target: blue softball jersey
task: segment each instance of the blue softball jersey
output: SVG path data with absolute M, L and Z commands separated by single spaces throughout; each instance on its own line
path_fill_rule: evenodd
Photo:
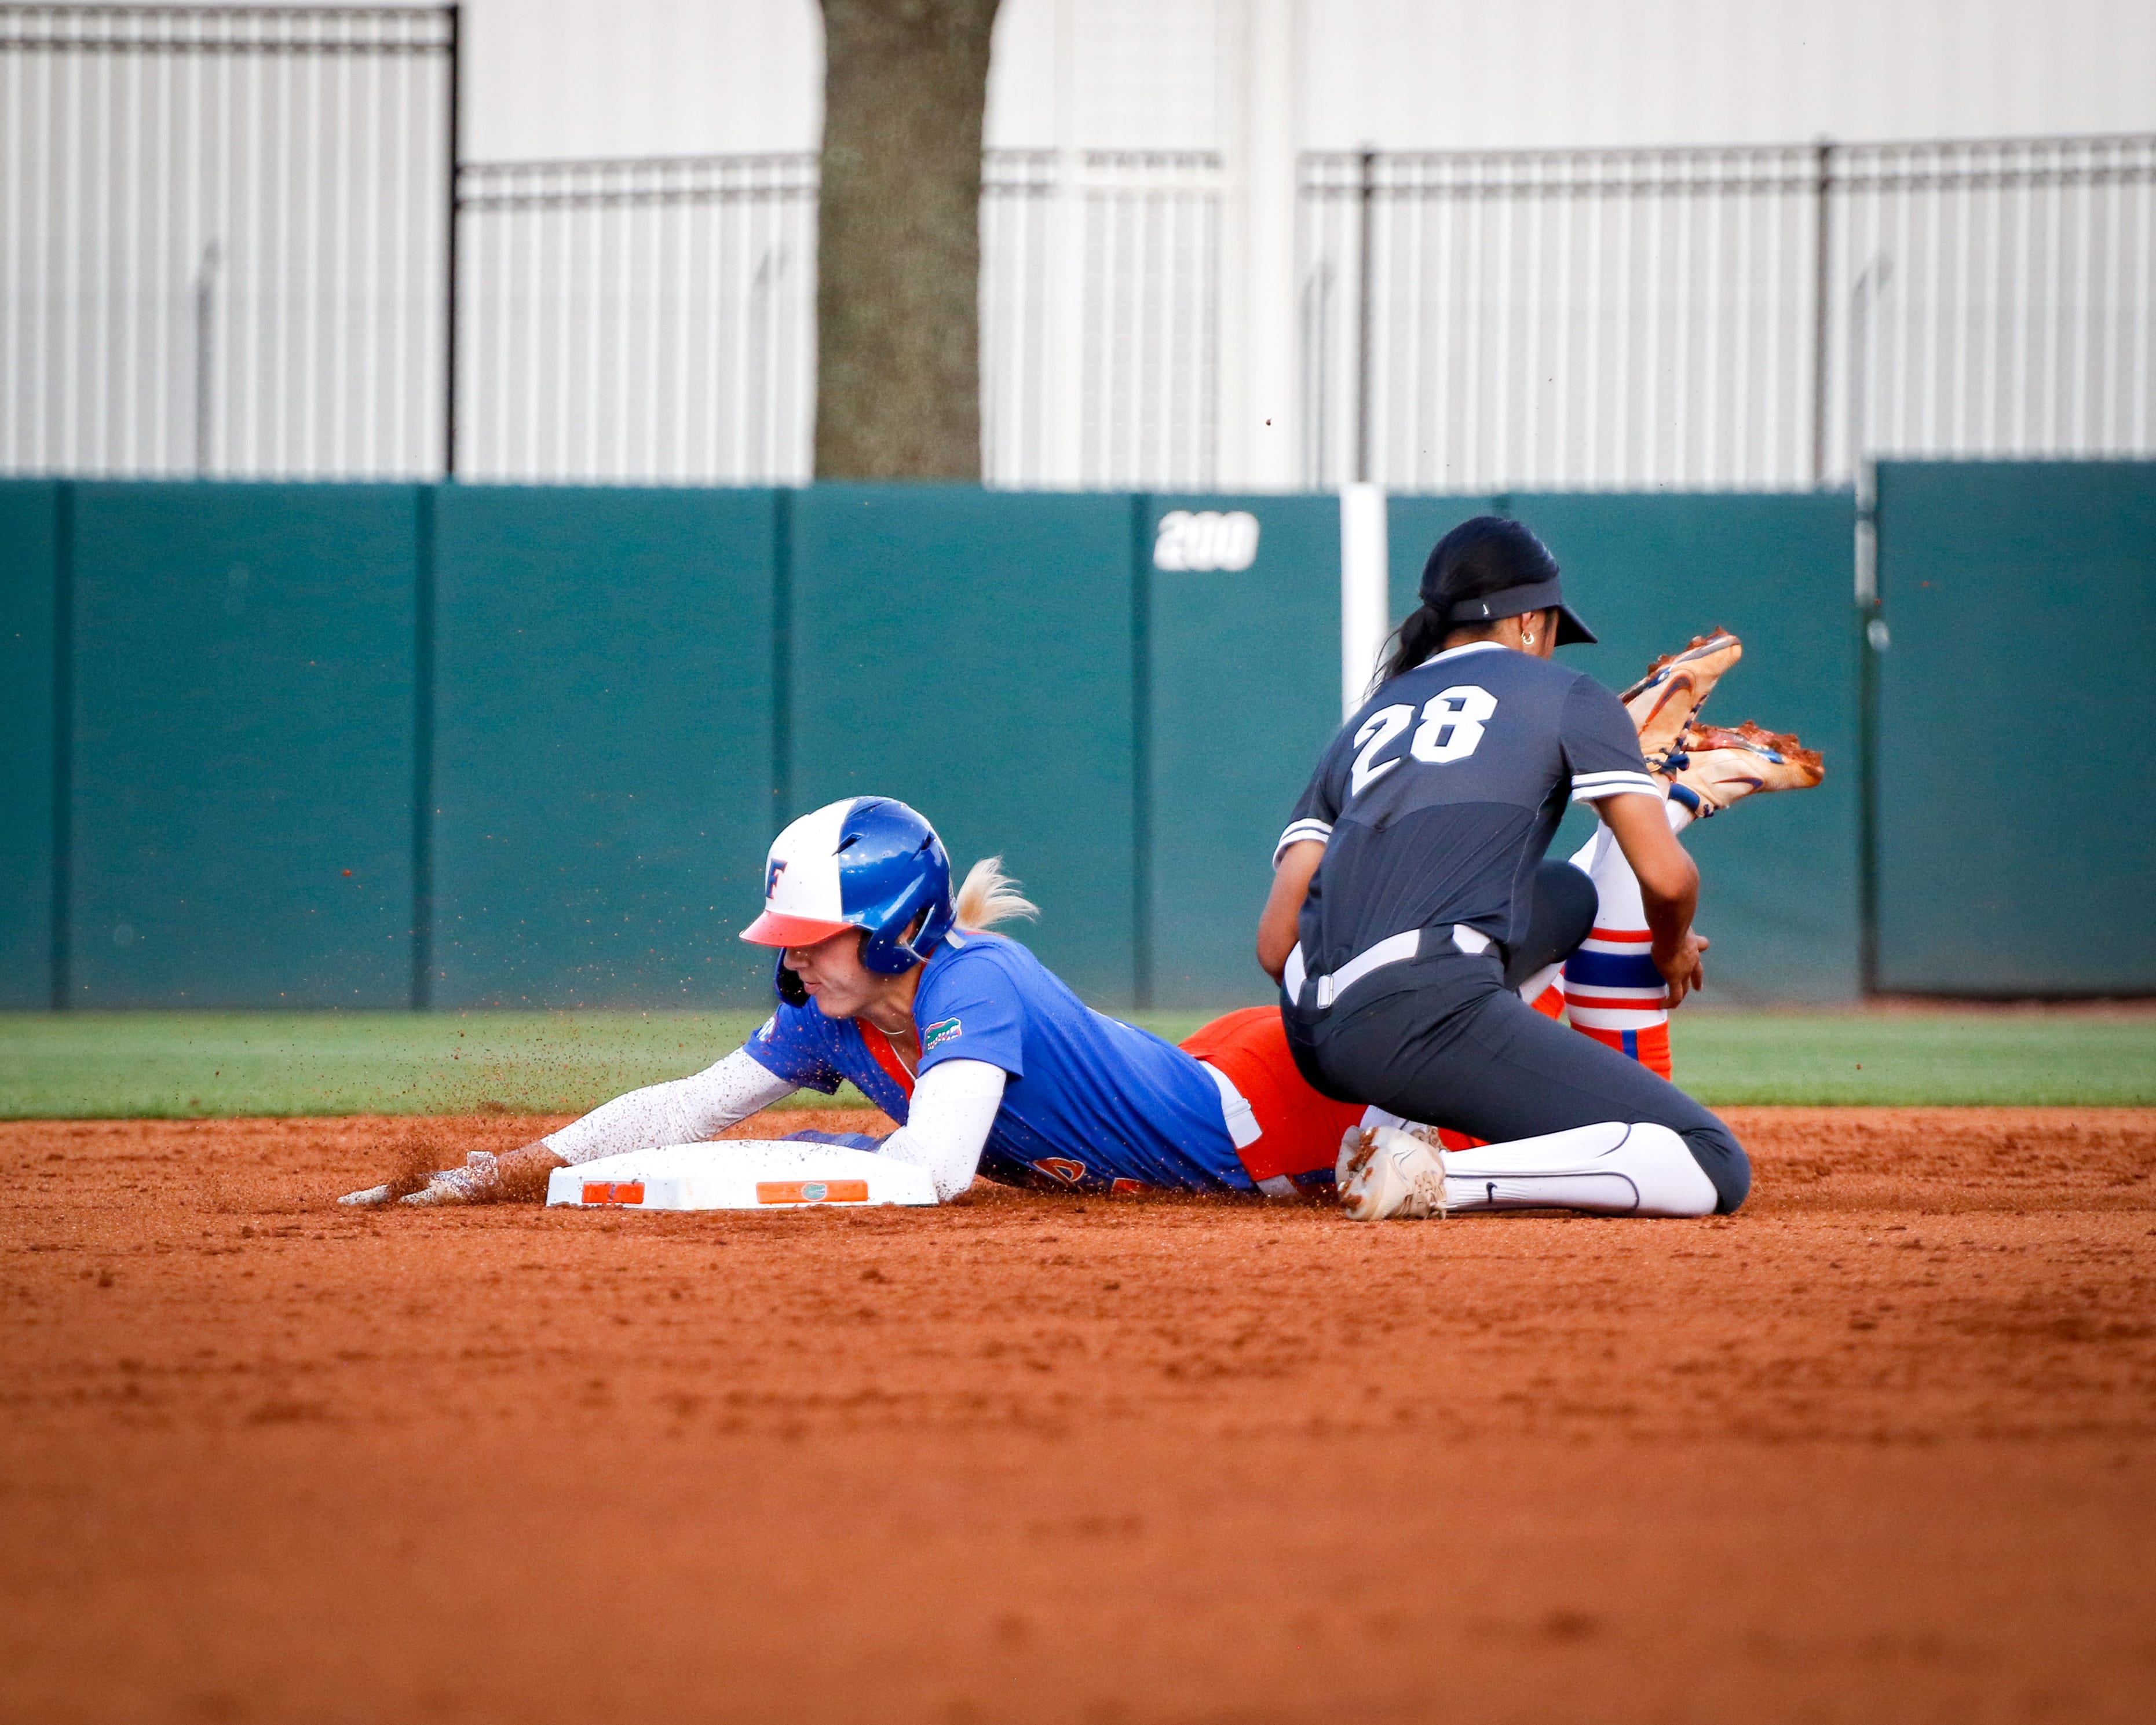
M 1154 1187 L 1253 1191 L 1224 1123 L 1219 1089 L 1197 1060 L 1152 1034 L 1092 1011 L 1023 946 L 1000 935 L 953 933 L 927 960 L 913 1008 L 924 1071 L 947 1059 L 975 1060 L 1001 1068 L 1009 1080 L 982 1158 L 981 1173 L 1003 1184 L 1058 1185 L 1094 1190 Z M 907 1120 L 911 1084 L 873 1027 L 825 1016 L 813 1001 L 799 1008 L 783 1002 L 745 1047 L 752 1058 L 778 1078 L 829 1094 L 849 1079 L 897 1122 Z

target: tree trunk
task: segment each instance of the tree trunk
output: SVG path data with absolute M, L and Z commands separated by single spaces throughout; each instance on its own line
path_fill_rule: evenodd
M 825 108 L 819 222 L 817 477 L 979 480 L 981 474 L 978 370 L 979 205 L 983 113 L 996 0 L 823 0 L 826 42 Z

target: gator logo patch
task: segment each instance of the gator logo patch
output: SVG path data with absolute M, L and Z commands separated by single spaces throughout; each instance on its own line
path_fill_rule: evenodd
M 959 1038 L 963 1034 L 961 1021 L 956 1018 L 950 1018 L 929 1025 L 923 1032 L 921 1047 L 924 1055 L 945 1043 Z

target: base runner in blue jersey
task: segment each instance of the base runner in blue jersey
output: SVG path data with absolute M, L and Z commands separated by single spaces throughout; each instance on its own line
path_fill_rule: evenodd
M 1339 1135 L 1366 1111 L 1317 1096 L 1298 1076 L 1275 1013 L 1245 1009 L 1204 1027 L 1185 1050 L 1089 1009 L 1022 945 L 992 931 L 998 923 L 1034 912 L 993 858 L 976 865 L 954 896 L 945 848 L 924 818 L 896 799 L 865 797 L 839 801 L 793 822 L 771 847 L 763 910 L 742 937 L 775 949 L 773 1013 L 747 1044 L 703 1072 L 622 1096 L 533 1145 L 440 1173 L 404 1203 L 454 1203 L 534 1190 L 553 1169 L 630 1151 L 704 1140 L 802 1088 L 829 1093 L 850 1080 L 901 1127 L 888 1138 L 843 1134 L 824 1141 L 877 1151 L 927 1169 L 942 1200 L 963 1194 L 978 1174 L 1000 1183 L 1109 1194 L 1166 1189 L 1275 1199 L 1330 1194 Z M 373 1188 L 347 1202 L 388 1202 L 388 1188 Z

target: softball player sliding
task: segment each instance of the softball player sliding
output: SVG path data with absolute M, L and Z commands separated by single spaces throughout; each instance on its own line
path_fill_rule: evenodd
M 776 1010 L 743 1047 L 701 1074 L 628 1093 L 535 1143 L 498 1158 L 482 1152 L 402 1200 L 416 1204 L 467 1201 L 535 1188 L 552 1168 L 646 1147 L 701 1141 L 803 1087 L 829 1093 L 849 1079 L 901 1126 L 890 1138 L 834 1137 L 925 1168 L 942 1200 L 965 1191 L 978 1173 L 1002 1183 L 1109 1192 L 1165 1188 L 1285 1197 L 1330 1187 L 1340 1137 L 1366 1111 L 1317 1096 L 1296 1076 L 1277 1012 L 1268 1007 L 1233 1014 L 1209 1025 L 1183 1048 L 1089 1009 L 1023 946 L 990 932 L 997 923 L 1034 911 L 991 860 L 977 864 L 954 898 L 945 847 L 923 817 L 896 799 L 863 797 L 831 803 L 791 824 L 769 851 L 764 910 L 742 937 L 775 949 Z M 388 1187 L 352 1194 L 346 1203 L 388 1202 Z
M 1818 782 L 1817 758 L 1756 730 L 1707 736 L 1696 761 L 1682 746 L 1700 699 L 1741 649 L 1726 635 L 1699 642 L 1633 691 L 1636 712 L 1585 676 L 1549 662 L 1555 645 L 1596 639 L 1563 603 L 1557 564 L 1537 540 L 1514 521 L 1481 516 L 1452 531 L 1435 549 L 1381 684 L 1327 749 L 1276 852 L 1276 883 L 1260 923 L 1260 960 L 1282 981 L 1281 1011 L 1297 1065 L 1323 1093 L 1474 1136 L 1453 1150 L 1405 1131 L 1375 1125 L 1348 1133 L 1337 1171 L 1343 1209 L 1356 1220 L 1442 1214 L 1450 1209 L 1556 1207 L 1678 1215 L 1734 1210 L 1749 1189 L 1748 1158 L 1724 1123 L 1642 1064 L 1593 1040 L 1565 1034 L 1522 1001 L 1538 990 L 1527 973 L 1552 953 L 1573 954 L 1580 1002 L 1625 997 L 1644 957 L 1667 1010 L 1702 983 L 1705 941 L 1691 930 L 1698 872 L 1674 837 L 1676 821 L 1733 801 L 1738 779 L 1758 789 Z M 1542 861 L 1567 798 L 1595 804 L 1604 828 L 1574 869 Z M 1643 756 L 1641 731 L 1656 751 L 1657 777 Z
M 771 847 L 764 910 L 742 937 L 777 949 L 774 1013 L 747 1044 L 702 1073 L 627 1094 L 544 1139 L 498 1158 L 482 1152 L 403 1200 L 420 1204 L 465 1202 L 539 1188 L 553 1168 L 651 1147 L 702 1141 L 803 1087 L 829 1093 L 849 1079 L 902 1127 L 890 1138 L 836 1137 L 924 1168 L 944 1199 L 963 1191 L 978 1173 L 1003 1183 L 1112 1192 L 1164 1188 L 1279 1197 L 1326 1193 L 1367 1130 L 1410 1122 L 1306 1078 L 1278 1009 L 1229 1013 L 1177 1047 L 1087 1009 L 1024 948 L 990 931 L 1033 910 L 992 860 L 976 865 L 954 897 L 947 855 L 929 823 L 901 802 L 870 797 L 833 803 L 792 824 Z M 1639 885 L 1607 829 L 1568 865 L 1541 864 L 1524 925 L 1506 945 L 1505 987 L 1667 1074 L 1666 985 L 1645 952 L 1649 926 Z M 1641 742 L 1604 738 L 1631 789 L 1669 790 L 1668 829 L 1753 790 L 1815 782 L 1768 746 L 1791 740 L 1687 729 L 1701 701 L 1742 649 L 1719 634 L 1660 664 L 1624 698 Z M 1695 1181 L 1646 1178 L 1635 1168 L 1625 1182 L 1537 1183 L 1532 1201 L 1627 1213 L 1697 1214 L 1712 1205 Z M 1276 940 L 1284 891 L 1302 895 L 1333 824 L 1304 811 L 1283 838 L 1260 956 Z M 1389 771 L 1378 750 L 1402 724 L 1357 725 L 1358 789 Z M 390 1188 L 350 1194 L 346 1203 L 386 1203 Z M 1661 779 L 1633 770 L 1644 743 Z M 1435 1106 L 1422 1117 L 1455 1120 L 1450 1106 Z M 1659 1176 L 1686 1171 L 1664 1154 Z M 1522 1146 L 1491 1152 L 1517 1163 Z M 1455 1148 L 1479 1142 L 1448 1132 Z

